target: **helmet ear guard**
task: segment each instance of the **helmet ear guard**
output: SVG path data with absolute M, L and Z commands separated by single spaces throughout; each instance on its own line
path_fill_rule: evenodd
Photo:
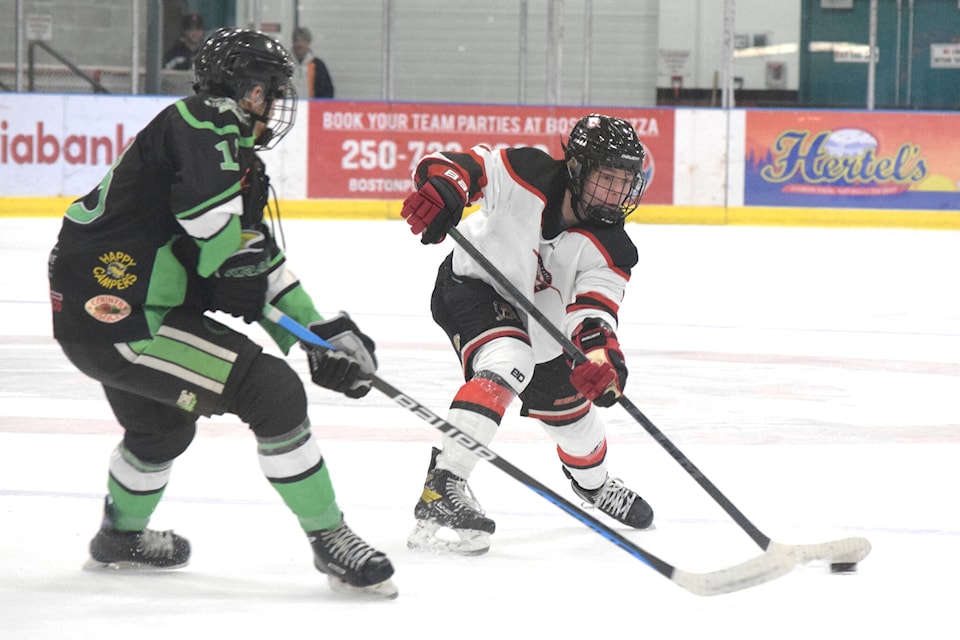
M 295 68 L 292 57 L 280 43 L 261 32 L 246 29 L 222 28 L 210 35 L 196 53 L 194 92 L 241 100 L 256 86 L 263 87 L 266 104 L 263 115 L 247 110 L 251 117 L 267 124 L 265 131 L 258 139 L 255 146 L 260 149 L 269 149 L 278 143 L 292 127 L 295 121 L 297 96 L 291 79 Z
M 581 222 L 608 226 L 621 223 L 638 206 L 646 185 L 646 177 L 643 170 L 646 152 L 633 127 L 623 119 L 597 114 L 591 114 L 581 119 L 572 130 L 564 150 L 574 213 Z M 604 169 L 625 171 L 628 178 L 617 191 L 614 206 L 605 200 L 601 203 L 584 203 L 585 186 L 591 185 L 590 193 L 594 194 L 600 189 L 610 189 L 599 185 L 598 178 Z

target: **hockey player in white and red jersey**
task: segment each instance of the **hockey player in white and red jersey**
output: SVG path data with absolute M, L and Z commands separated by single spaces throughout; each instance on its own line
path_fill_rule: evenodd
M 465 380 L 451 404 L 446 420 L 484 445 L 490 444 L 508 406 L 519 395 L 522 415 L 537 419 L 556 445 L 562 468 L 576 495 L 589 505 L 637 530 L 652 526 L 653 509 L 637 494 L 607 472 L 605 428 L 595 406 L 611 407 L 622 394 L 628 374 L 616 334 L 619 307 L 638 252 L 624 229 L 624 220 L 638 205 L 646 183 L 643 168 L 645 151 L 632 126 L 622 119 L 592 113 L 578 121 L 568 138 L 563 161 L 531 146 L 493 150 L 482 144 L 462 153 L 440 152 L 421 158 L 413 176 L 418 189 L 405 200 L 401 214 L 424 244 L 441 243 L 449 229 L 459 224 L 459 231 L 587 355 L 588 362 L 574 367 L 555 340 L 509 301 L 508 293 L 458 245 L 440 266 L 431 303 L 433 318 L 447 334 L 461 362 Z M 486 516 L 466 483 L 479 458 L 446 435 L 440 449 L 434 448 L 421 497 L 415 507 L 416 526 L 408 539 L 408 547 L 474 555 L 487 552 L 496 523 Z M 463 207 L 479 202 L 480 210 L 460 223 Z M 437 535 L 441 528 L 453 530 L 458 538 Z

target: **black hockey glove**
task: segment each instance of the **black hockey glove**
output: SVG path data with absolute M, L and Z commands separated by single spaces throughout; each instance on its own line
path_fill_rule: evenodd
M 572 337 L 574 343 L 585 353 L 589 361 L 575 366 L 570 376 L 571 382 L 576 389 L 595 404 L 602 407 L 609 407 L 616 403 L 622 394 L 628 374 L 624 358 L 616 335 L 606 323 L 596 318 L 588 318 L 576 328 Z
M 375 345 L 372 339 L 362 332 L 346 313 L 342 311 L 331 319 L 309 324 L 307 328 L 333 346 L 334 350 L 304 344 L 313 382 L 318 385 L 342 393 L 351 398 L 361 398 L 369 392 L 372 383 L 369 376 L 375 373 L 378 365 L 375 355 Z
M 240 249 L 227 258 L 217 271 L 204 281 L 206 309 L 223 311 L 237 317 L 242 317 L 246 323 L 251 323 L 261 318 L 268 285 L 267 277 L 270 269 L 270 263 L 275 253 L 275 245 L 271 237 L 262 231 L 254 229 L 242 231 L 242 245 Z
M 429 178 L 412 194 L 404 200 L 401 215 L 411 227 L 412 233 L 417 234 L 421 233 L 421 244 L 434 244 L 442 242 L 448 230 L 459 223 L 467 200 L 467 188 L 465 180 L 452 168 L 446 168 L 443 172 Z

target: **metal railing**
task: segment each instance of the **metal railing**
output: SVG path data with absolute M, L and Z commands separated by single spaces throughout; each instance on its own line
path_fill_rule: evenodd
M 36 66 L 35 61 L 36 55 L 35 51 L 37 47 L 41 48 L 66 67 L 75 75 L 81 78 L 91 85 L 94 93 L 111 93 L 98 80 L 92 77 L 74 64 L 64 56 L 42 41 L 31 41 L 28 46 L 28 90 L 31 92 L 35 91 L 35 78 Z

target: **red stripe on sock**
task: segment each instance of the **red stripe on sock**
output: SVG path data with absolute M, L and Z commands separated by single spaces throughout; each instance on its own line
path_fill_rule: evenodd
M 501 418 L 509 405 L 516 396 L 513 390 L 487 378 L 474 378 L 463 385 L 457 393 L 453 402 L 464 402 L 479 405 L 498 414 Z
M 559 446 L 557 447 L 558 455 L 564 465 L 570 467 L 582 469 L 596 466 L 603 462 L 607 451 L 607 443 L 605 438 L 600 445 L 593 451 L 585 456 L 574 456 L 563 451 Z

